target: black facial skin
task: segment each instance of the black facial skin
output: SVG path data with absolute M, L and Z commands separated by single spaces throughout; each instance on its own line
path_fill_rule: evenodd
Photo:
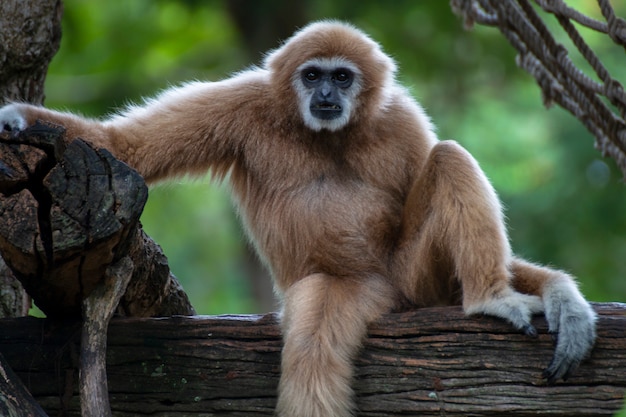
M 317 118 L 325 120 L 331 120 L 340 117 L 343 110 L 342 103 L 341 90 L 349 88 L 352 84 L 354 77 L 351 70 L 344 68 L 337 68 L 330 70 L 321 69 L 321 68 L 312 66 L 303 70 L 301 75 L 303 84 L 308 88 L 315 89 L 310 104 L 310 110 L 312 115 Z

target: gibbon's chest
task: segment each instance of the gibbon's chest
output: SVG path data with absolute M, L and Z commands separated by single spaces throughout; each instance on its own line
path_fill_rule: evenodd
M 234 169 L 231 179 L 244 224 L 259 253 L 271 269 L 279 289 L 290 285 L 293 281 L 314 272 L 338 272 L 347 275 L 362 272 L 386 272 L 379 270 L 387 264 L 386 252 L 398 229 L 401 215 L 403 195 L 398 184 L 392 183 L 385 184 L 385 178 L 372 178 L 367 168 L 333 156 L 325 160 L 318 154 L 287 153 L 282 157 L 275 158 L 270 165 L 265 158 Z

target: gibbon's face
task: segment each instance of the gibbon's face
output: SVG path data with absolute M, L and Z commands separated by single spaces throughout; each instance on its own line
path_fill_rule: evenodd
M 314 58 L 299 66 L 293 77 L 293 84 L 298 96 L 300 113 L 306 126 L 315 131 L 327 130 L 336 131 L 347 125 L 356 107 L 356 99 L 361 89 L 361 74 L 356 65 L 346 59 L 339 57 L 333 58 Z

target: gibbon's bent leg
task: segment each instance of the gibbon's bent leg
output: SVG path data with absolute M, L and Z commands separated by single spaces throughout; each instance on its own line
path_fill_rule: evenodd
M 403 215 L 401 236 L 394 262 L 394 277 L 400 281 L 403 294 L 416 305 L 451 304 L 460 302 L 467 314 L 483 313 L 503 318 L 527 334 L 533 335 L 537 332 L 530 323 L 532 314 L 543 311 L 543 306 L 539 297 L 519 293 L 511 287 L 508 266 L 512 257 L 499 201 L 491 185 L 473 157 L 454 141 L 442 141 L 433 147 L 421 173 L 408 196 Z
M 393 288 L 386 279 L 379 276 L 353 277 L 336 277 L 319 273 L 305 277 L 292 285 L 285 291 L 281 325 L 284 342 L 282 354 L 279 396 L 276 410 L 278 416 L 319 417 L 339 416 L 350 417 L 355 409 L 352 387 L 353 361 L 366 335 L 368 324 L 390 310 L 397 298 Z
M 544 374 L 550 384 L 569 376 L 592 349 L 596 336 L 595 325 L 596 315 L 579 291 L 573 278 L 564 272 L 532 264 L 512 256 L 499 201 L 491 185 L 476 162 L 468 152 L 454 142 L 446 141 L 437 144 L 432 150 L 421 174 L 408 196 L 402 220 L 402 233 L 394 263 L 394 275 L 401 283 L 401 292 L 417 305 L 427 305 L 438 301 L 442 304 L 461 302 L 467 314 L 482 313 L 504 318 L 529 335 L 536 335 L 536 331 L 530 323 L 532 314 L 545 311 L 550 333 L 559 333 L 554 356 Z M 459 285 L 463 294 L 456 294 L 454 288 Z

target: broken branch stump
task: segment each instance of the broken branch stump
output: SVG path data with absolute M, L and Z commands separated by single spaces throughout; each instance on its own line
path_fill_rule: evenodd
M 188 299 L 175 277 L 171 274 L 165 257 L 158 246 L 140 229 L 139 218 L 147 197 L 147 187 L 139 174 L 103 149 L 96 149 L 82 140 L 71 140 L 65 137 L 63 128 L 38 122 L 15 137 L 4 132 L 0 137 L 0 217 L 0 254 L 40 309 L 50 317 L 80 316 L 81 303 L 102 280 L 108 266 L 126 256 L 130 257 L 135 267 L 130 283 L 120 303 L 119 313 L 131 316 L 168 316 L 174 314 L 195 314 Z
M 125 257 L 108 268 L 104 278 L 96 287 L 83 301 L 83 321 L 81 337 L 80 367 L 79 371 L 81 407 L 83 417 L 110 417 L 111 413 L 108 396 L 108 387 L 106 371 L 106 354 L 108 326 L 116 308 L 127 287 L 134 267 L 129 257 Z
M 538 338 L 525 337 L 503 321 L 488 316 L 466 317 L 459 307 L 426 308 L 404 313 L 389 314 L 369 327 L 369 336 L 356 360 L 355 387 L 360 417 L 405 416 L 534 416 L 539 415 L 568 417 L 612 416 L 622 407 L 626 388 L 626 304 L 594 304 L 599 316 L 597 344 L 591 356 L 568 381 L 549 386 L 540 375 L 553 355 L 553 342 L 543 316 L 532 320 L 539 333 Z M 114 318 L 109 325 L 107 364 L 110 402 L 113 417 L 164 415 L 169 417 L 212 416 L 273 416 L 280 366 L 281 338 L 275 315 L 243 316 L 148 318 Z M 0 320 L 0 352 L 49 415 L 80 416 L 76 385 L 76 351 L 79 323 L 58 323 L 48 320 L 23 318 Z

